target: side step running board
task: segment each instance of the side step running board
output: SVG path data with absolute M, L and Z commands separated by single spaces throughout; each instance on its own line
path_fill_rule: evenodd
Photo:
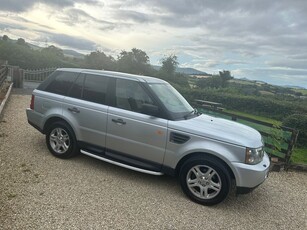
M 139 172 L 148 174 L 153 175 L 160 176 L 158 175 L 163 175 L 163 173 L 142 169 L 128 165 L 107 159 L 88 152 L 84 150 L 79 151 L 83 154 L 109 163 L 122 167 Z

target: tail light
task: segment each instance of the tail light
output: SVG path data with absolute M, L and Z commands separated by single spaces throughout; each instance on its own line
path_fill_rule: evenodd
M 36 96 L 32 95 L 30 105 L 30 109 L 34 110 L 34 101 L 35 97 Z

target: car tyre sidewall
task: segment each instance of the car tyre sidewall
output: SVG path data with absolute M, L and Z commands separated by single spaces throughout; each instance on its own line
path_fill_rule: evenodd
M 72 129 L 69 125 L 64 122 L 58 121 L 60 122 L 56 122 L 49 126 L 46 133 L 46 143 L 49 150 L 53 155 L 59 158 L 65 159 L 73 157 L 79 154 L 79 149 L 77 145 L 77 141 L 76 140 L 75 135 Z M 65 130 L 65 131 L 68 135 L 70 139 L 70 145 L 66 152 L 61 154 L 58 153 L 54 151 L 50 144 L 50 135 L 53 130 L 57 128 L 60 128 Z
M 182 166 L 179 175 L 180 184 L 183 191 L 191 200 L 195 202 L 203 205 L 210 206 L 217 204 L 221 202 L 228 196 L 231 186 L 231 178 L 230 178 L 228 170 L 226 168 L 223 163 L 216 159 L 214 159 L 203 157 L 195 157 L 197 158 L 192 158 L 186 161 Z M 222 186 L 220 191 L 218 195 L 210 199 L 202 199 L 196 196 L 192 193 L 188 187 L 186 179 L 189 171 L 192 168 L 197 165 L 203 165 L 208 166 L 215 170 L 218 174 L 221 180 Z

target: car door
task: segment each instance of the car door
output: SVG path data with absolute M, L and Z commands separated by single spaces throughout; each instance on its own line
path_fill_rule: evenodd
M 68 96 L 64 98 L 63 109 L 63 116 L 73 123 L 78 141 L 85 146 L 89 146 L 88 144 L 99 147 L 103 150 L 105 148 L 105 144 L 107 124 L 107 113 L 108 107 L 106 104 L 106 98 L 108 87 L 108 82 L 109 78 L 100 75 L 88 74 L 81 74 L 77 80 L 76 80 L 68 94 Z
M 110 157 L 136 165 L 145 168 L 159 170 L 163 162 L 167 136 L 167 120 L 142 113 L 142 106 L 145 104 L 155 104 L 154 102 L 145 89 L 138 81 L 123 79 L 116 79 L 115 88 L 115 107 L 109 107 L 107 125 L 108 123 L 106 142 L 107 150 L 106 154 Z

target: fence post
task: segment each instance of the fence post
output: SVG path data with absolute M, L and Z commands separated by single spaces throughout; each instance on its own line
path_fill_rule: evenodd
M 289 143 L 287 153 L 285 159 L 285 167 L 286 171 L 288 169 L 290 165 L 290 161 L 293 149 L 294 149 L 294 145 L 296 144 L 299 132 L 297 130 L 293 130 L 292 132 L 291 139 L 291 143 Z
M 18 67 L 16 66 L 17 67 L 13 67 L 13 74 L 12 79 L 13 77 L 13 81 L 14 85 L 13 83 L 14 88 L 23 88 L 23 87 L 24 71 Z

